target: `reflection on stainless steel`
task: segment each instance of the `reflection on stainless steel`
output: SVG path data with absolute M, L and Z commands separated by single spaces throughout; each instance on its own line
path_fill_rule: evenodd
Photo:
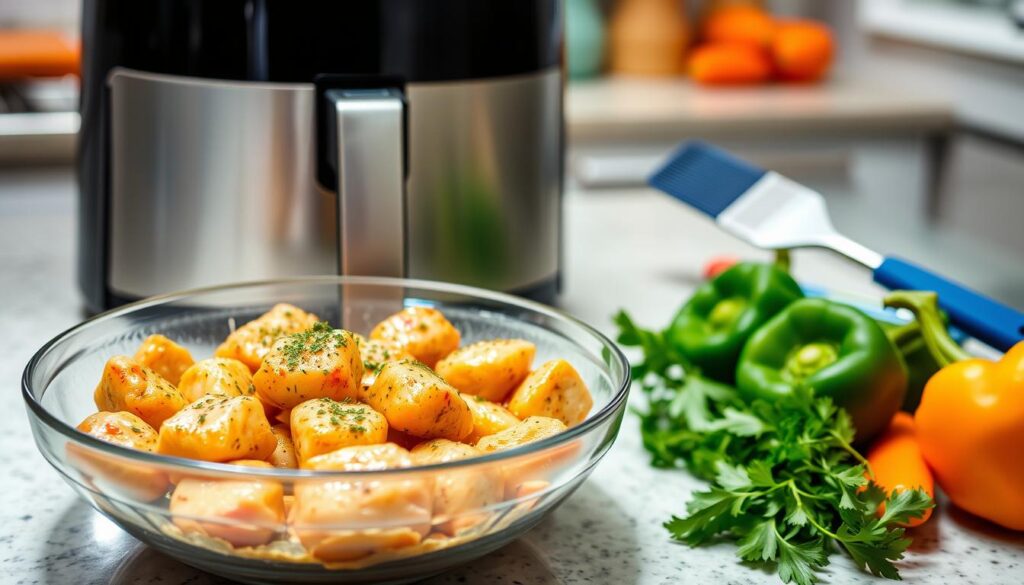
M 494 289 L 513 289 L 554 277 L 558 269 L 559 248 L 561 153 L 561 77 L 557 69 L 542 73 L 481 82 L 415 84 L 409 86 L 411 167 L 408 191 L 409 203 L 410 277 L 467 283 Z
M 118 295 L 134 297 L 226 282 L 333 272 L 338 271 L 337 203 L 334 194 L 316 187 L 314 169 L 314 91 L 312 85 L 201 80 L 116 69 L 111 73 L 111 194 L 108 286 Z M 407 186 L 407 273 L 413 277 L 455 281 L 494 289 L 517 290 L 555 277 L 558 271 L 561 153 L 561 78 L 556 68 L 539 74 L 465 82 L 408 85 L 410 174 Z
M 402 277 L 406 275 L 405 219 L 405 189 L 403 140 L 405 108 L 402 93 L 394 89 L 368 90 L 349 90 L 335 89 L 327 92 L 325 98 L 334 103 L 338 188 L 339 267 L 342 274 Z M 341 289 L 342 327 L 356 331 L 360 316 L 355 312 L 373 299 L 355 297 L 368 294 L 364 289 L 342 285 Z M 395 312 L 402 307 L 402 291 L 393 291 L 390 295 Z
M 313 86 L 274 84 L 249 84 L 201 81 L 115 70 L 111 73 L 111 178 L 109 286 L 124 296 L 140 296 L 218 283 L 337 271 L 334 194 L 316 190 L 313 155 Z
M 401 95 L 395 90 L 330 90 L 325 96 L 335 104 L 340 238 L 340 268 L 342 274 L 405 277 L 405 204 L 403 146 L 403 119 L 404 107 Z

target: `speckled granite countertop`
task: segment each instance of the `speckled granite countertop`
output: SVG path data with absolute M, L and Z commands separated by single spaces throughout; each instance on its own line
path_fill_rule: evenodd
M 38 454 L 30 436 L 20 393 L 20 374 L 29 357 L 45 341 L 82 318 L 73 270 L 74 198 L 70 171 L 34 171 L 0 172 L 0 332 L 0 380 L 4 380 L 0 432 L 0 488 L 6 503 L 0 509 L 0 583 L 89 584 L 195 584 L 224 583 L 146 548 L 80 501 Z M 778 583 L 776 576 L 738 564 L 733 548 L 726 545 L 694 550 L 670 542 L 660 525 L 670 514 L 682 511 L 689 493 L 702 484 L 684 472 L 652 470 L 638 441 L 635 419 L 627 417 L 618 442 L 592 476 L 569 500 L 524 539 L 474 563 L 427 581 L 431 584 L 466 583 L 545 584 Z M 697 282 L 699 266 L 713 253 L 752 253 L 688 211 L 657 196 L 641 193 L 605 193 L 567 196 L 567 259 L 565 309 L 608 331 L 608 316 L 621 306 L 629 308 L 642 323 L 661 323 Z M 1024 536 L 998 530 L 942 503 L 937 518 L 916 531 L 914 549 L 900 565 L 905 581 L 935 583 L 1018 584 L 1024 582 Z M 852 291 L 872 292 L 865 272 L 809 252 L 795 257 L 798 277 Z M 836 555 L 825 579 L 831 583 L 884 583 L 856 571 L 845 557 Z

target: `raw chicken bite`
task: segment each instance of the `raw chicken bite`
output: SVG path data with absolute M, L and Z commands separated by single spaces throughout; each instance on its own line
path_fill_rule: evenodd
M 554 359 L 543 364 L 523 381 L 508 400 L 507 407 L 516 416 L 523 419 L 533 416 L 544 416 L 559 419 L 568 426 L 573 426 L 583 421 L 592 407 L 593 400 L 585 383 L 573 366 L 563 359 Z
M 390 426 L 399 431 L 423 438 L 445 438 L 453 440 L 462 440 L 472 432 L 473 426 L 472 414 L 468 406 L 455 389 L 423 363 L 406 361 L 402 362 L 390 362 L 385 365 L 370 389 L 362 393 L 362 400 L 385 416 Z
M 215 356 L 236 359 L 244 363 L 253 373 L 258 369 L 263 359 L 275 342 L 281 337 L 309 329 L 320 321 L 316 315 L 289 304 L 283 303 L 274 306 L 271 310 L 252 321 L 246 323 L 231 333 L 215 351 Z
M 504 488 L 504 478 L 497 464 L 470 469 L 439 472 L 434 476 L 433 499 L 434 524 L 443 532 L 453 535 L 486 519 L 489 513 L 484 509 L 503 500 Z M 411 452 L 414 462 L 418 465 L 427 465 L 467 459 L 483 455 L 481 451 L 469 445 L 444 439 L 434 439 L 417 445 Z
M 312 457 L 345 447 L 386 443 L 388 434 L 388 424 L 383 415 L 364 404 L 351 402 L 339 402 L 326 398 L 307 401 L 295 407 L 291 412 L 291 433 L 300 466 Z
M 351 561 L 379 552 L 385 552 L 418 544 L 429 531 L 431 515 L 431 485 L 427 478 L 414 474 L 404 474 L 397 478 L 307 480 L 296 484 L 294 504 L 289 515 L 290 528 L 315 558 L 325 562 Z M 409 467 L 413 462 L 407 450 L 390 443 L 378 445 L 349 447 L 314 457 L 307 462 L 309 469 L 339 471 L 362 471 Z
M 172 493 L 169 508 L 174 524 L 185 533 L 196 533 L 224 540 L 236 547 L 256 546 L 268 543 L 284 528 L 285 518 L 283 486 L 279 483 L 269 480 L 222 480 L 185 478 L 179 482 Z M 242 460 L 231 463 L 253 467 L 270 468 L 270 464 L 263 461 Z
M 77 429 L 106 442 L 143 451 L 154 452 L 157 446 L 158 434 L 150 425 L 136 415 L 126 412 L 98 412 L 88 416 L 78 425 Z
M 461 337 L 459 332 L 440 311 L 427 307 L 409 307 L 387 318 L 375 326 L 369 338 L 396 345 L 416 359 L 432 367 L 440 360 L 458 348 Z
M 187 349 L 164 336 L 159 334 L 153 334 L 144 340 L 133 357 L 140 364 L 151 369 L 173 384 L 177 386 L 183 372 L 195 362 Z
M 482 438 L 477 442 L 476 447 L 486 453 L 513 448 L 556 435 L 567 430 L 566 425 L 557 419 L 539 416 L 532 416 L 505 430 Z
M 528 453 L 504 462 L 506 496 L 513 497 L 524 491 L 524 486 L 537 485 L 546 485 L 554 471 L 566 464 L 577 451 L 579 447 L 577 440 L 533 453 Z M 533 416 L 501 432 L 481 438 L 476 445 L 477 449 L 485 453 L 510 449 L 545 439 L 563 433 L 568 428 L 559 420 L 547 417 Z
M 82 471 L 97 492 L 106 494 L 121 493 L 140 501 L 150 501 L 161 497 L 166 493 L 169 482 L 166 474 L 142 464 L 137 464 L 93 450 L 75 443 L 69 443 L 67 449 L 72 465 Z M 158 439 L 157 432 L 147 423 L 136 415 L 126 412 L 100 412 L 90 415 L 77 426 L 78 430 L 109 443 L 143 451 L 152 452 L 156 450 Z
M 251 396 L 255 394 L 255 389 L 252 383 L 252 375 L 245 363 L 229 358 L 208 358 L 200 361 L 191 366 L 182 374 L 178 387 L 184 398 L 191 403 L 204 396 L 210 395 L 229 396 Z
M 457 349 L 436 364 L 436 372 L 461 392 L 482 397 L 493 402 L 500 402 L 528 376 L 536 350 L 535 344 L 519 339 L 499 339 L 479 342 Z
M 194 402 L 166 421 L 160 429 L 158 451 L 167 455 L 217 462 L 245 459 L 265 460 L 271 456 L 278 444 L 264 413 L 262 405 L 254 397 L 244 396 L 227 397 L 223 396 L 206 396 Z
M 362 387 L 364 391 L 369 389 L 372 385 L 380 371 L 386 363 L 395 361 L 416 360 L 413 356 L 405 352 L 397 344 L 373 339 L 369 339 L 357 334 L 353 334 L 356 339 L 363 365 Z
M 125 411 L 136 415 L 154 428 L 159 428 L 164 421 L 183 408 L 187 403 L 175 386 L 154 371 L 140 364 L 133 359 L 123 355 L 110 358 L 105 365 L 100 382 L 95 389 L 94 396 L 95 403 L 100 411 L 114 412 Z
M 252 380 L 260 400 L 282 409 L 290 409 L 308 400 L 318 398 L 329 398 L 340 401 L 347 399 L 356 400 L 362 384 L 363 365 L 355 338 L 350 332 L 332 328 L 328 323 L 318 323 L 311 329 L 281 338 L 275 343 Z
M 294 445 L 291 436 L 290 428 L 283 424 L 273 425 L 271 429 L 277 441 L 277 446 L 267 461 L 274 467 L 281 468 L 295 469 L 299 467 L 298 460 Z
M 467 394 L 461 394 L 472 414 L 473 429 L 469 436 L 463 439 L 464 443 L 474 444 L 482 437 L 495 434 L 518 424 L 520 420 L 504 407 L 481 397 Z

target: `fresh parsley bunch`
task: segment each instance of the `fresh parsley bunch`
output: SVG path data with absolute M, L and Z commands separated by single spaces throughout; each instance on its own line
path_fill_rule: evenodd
M 711 482 L 710 490 L 694 494 L 683 517 L 674 517 L 664 524 L 674 539 L 695 546 L 723 537 L 737 541 L 737 554 L 744 561 L 774 565 L 782 582 L 808 585 L 817 581 L 817 572 L 828 563 L 828 555 L 840 548 L 863 570 L 892 579 L 900 578 L 893 561 L 900 559 L 911 541 L 898 525 L 923 514 L 934 502 L 921 490 L 895 492 L 889 496 L 868 478 L 867 461 L 851 446 L 855 432 L 849 415 L 826 398 L 817 398 L 808 389 L 779 401 L 744 403 L 733 388 L 703 378 L 685 369 L 685 362 L 659 333 L 638 328 L 624 311 L 616 315 L 620 344 L 642 348 L 643 359 L 634 365 L 634 375 L 647 399 L 647 410 L 640 413 L 643 444 L 652 455 L 652 464 L 663 467 L 686 466 L 692 473 Z M 876 513 L 884 503 L 884 514 Z

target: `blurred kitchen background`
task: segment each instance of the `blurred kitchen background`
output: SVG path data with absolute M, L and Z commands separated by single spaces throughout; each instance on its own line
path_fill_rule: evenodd
M 645 175 L 673 145 L 686 138 L 700 138 L 723 145 L 824 192 L 838 228 L 871 247 L 913 258 L 1018 307 L 1024 306 L 1024 2 L 1005 0 L 783 0 L 760 2 L 701 0 L 566 0 L 566 55 L 567 197 L 579 198 L 651 196 L 642 186 Z M 77 127 L 77 36 L 80 7 L 76 0 L 0 0 L 0 217 L 5 228 L 16 229 L 19 214 L 72 214 L 76 195 L 72 167 Z M 758 56 L 737 48 L 736 40 L 757 39 L 765 17 L 793 28 L 788 45 L 764 48 Z M 15 267 L 18 250 L 1 250 L 5 268 Z M 53 233 L 45 235 L 74 247 L 74 234 Z M 594 226 L 614 235 L 616 225 Z

